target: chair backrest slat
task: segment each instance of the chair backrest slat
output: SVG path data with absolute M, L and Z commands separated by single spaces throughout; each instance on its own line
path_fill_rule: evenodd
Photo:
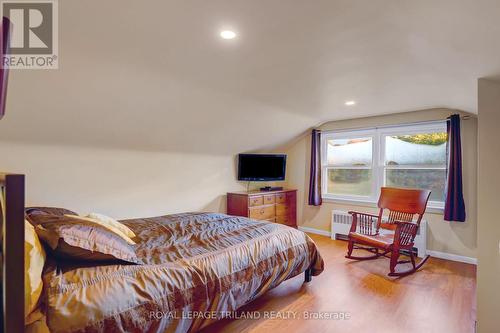
M 378 203 L 378 207 L 403 213 L 416 214 L 423 215 L 425 211 L 426 207 L 431 191 L 427 190 L 394 188 L 384 187 L 381 190 L 381 194 Z
M 431 191 L 427 190 L 382 187 L 378 205 L 380 209 L 379 217 L 379 227 L 386 229 L 390 229 L 394 230 L 396 227 L 395 222 L 399 221 L 406 222 L 414 222 L 418 227 L 426 209 L 427 203 L 430 197 Z M 387 219 L 383 220 L 382 217 L 385 210 L 390 211 Z

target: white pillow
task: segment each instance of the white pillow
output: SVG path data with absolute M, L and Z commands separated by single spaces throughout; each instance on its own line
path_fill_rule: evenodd
M 114 219 L 108 216 L 102 214 L 96 213 L 90 213 L 86 215 L 86 217 L 98 220 L 109 225 L 111 225 L 120 230 L 126 235 L 131 238 L 132 238 L 136 237 L 135 233 L 129 228 L 125 225 Z
M 94 218 L 75 215 L 67 214 L 63 216 L 76 220 L 84 221 L 97 224 L 109 230 L 119 236 L 123 239 L 128 243 L 134 245 L 136 244 L 132 239 L 119 228 L 118 228 L 114 225 Z

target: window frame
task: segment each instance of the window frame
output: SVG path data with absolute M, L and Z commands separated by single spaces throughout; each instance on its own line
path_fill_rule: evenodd
M 376 201 L 377 187 L 377 181 L 373 181 L 377 178 L 376 173 L 376 161 L 377 157 L 376 152 L 378 144 L 376 142 L 377 140 L 376 129 L 367 129 L 348 131 L 335 131 L 323 132 L 321 136 L 321 165 L 322 175 L 326 175 L 322 179 L 322 197 L 326 199 L 363 202 L 369 203 Z M 340 167 L 327 164 L 327 146 L 329 140 L 348 139 L 354 139 L 356 138 L 371 138 L 372 144 L 372 159 L 371 166 L 367 167 L 353 166 L 344 166 Z M 372 170 L 372 180 L 371 196 L 355 195 L 349 195 L 329 194 L 327 191 L 327 175 L 329 169 L 355 169 Z
M 373 128 L 369 128 L 349 130 L 339 130 L 323 131 L 321 137 L 321 169 L 323 177 L 321 183 L 322 193 L 322 197 L 325 201 L 342 202 L 347 202 L 357 204 L 368 204 L 372 205 L 377 203 L 380 193 L 380 189 L 386 182 L 386 170 L 399 169 L 405 169 L 428 170 L 434 169 L 439 170 L 447 170 L 447 160 L 444 165 L 415 165 L 389 166 L 385 165 L 385 158 L 386 148 L 385 144 L 387 136 L 400 135 L 408 135 L 424 133 L 431 133 L 446 132 L 446 121 L 439 121 L 437 122 L 418 124 L 408 124 Z M 334 139 L 354 139 L 364 137 L 372 137 L 372 162 L 371 167 L 336 167 L 327 164 L 327 149 L 328 141 Z M 330 194 L 327 192 L 328 180 L 328 169 L 367 169 L 372 170 L 372 196 Z M 444 207 L 444 201 L 429 201 L 428 206 L 441 211 Z

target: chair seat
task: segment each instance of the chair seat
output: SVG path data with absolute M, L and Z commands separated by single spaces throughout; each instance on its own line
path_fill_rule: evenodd
M 367 235 L 355 232 L 350 232 L 348 237 L 361 242 L 370 245 L 377 247 L 388 249 L 393 245 L 394 241 L 394 234 L 392 233 L 383 234 L 375 235 Z

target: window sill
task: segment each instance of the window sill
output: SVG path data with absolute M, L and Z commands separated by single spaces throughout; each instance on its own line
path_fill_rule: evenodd
M 377 206 L 377 202 L 366 200 L 345 199 L 328 197 L 323 196 L 322 198 L 323 202 L 329 203 L 340 204 L 359 206 L 361 207 L 376 208 Z M 425 213 L 438 214 L 444 214 L 444 207 L 432 205 L 428 205 Z

